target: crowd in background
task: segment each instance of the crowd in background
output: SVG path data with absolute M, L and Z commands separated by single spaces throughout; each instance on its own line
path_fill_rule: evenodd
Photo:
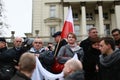
M 62 39 L 61 36 L 61 31 L 56 32 L 52 37 L 53 37 L 57 45 L 52 45 L 54 44 L 50 42 L 46 47 L 44 45 L 44 41 L 39 37 L 34 38 L 33 40 L 25 39 L 23 41 L 22 37 L 15 37 L 13 43 L 14 46 L 8 50 L 7 43 L 4 37 L 0 37 L 0 80 L 15 80 L 21 78 L 20 80 L 31 80 L 31 76 L 36 65 L 35 56 L 37 56 L 43 67 L 50 72 L 56 74 L 58 74 L 63 71 L 65 80 L 120 80 L 120 49 L 119 51 L 120 45 L 120 30 L 118 29 L 114 29 L 111 31 L 112 37 L 100 37 L 98 32 L 96 28 L 94 28 L 94 27 L 89 29 L 88 34 L 88 38 L 87 38 L 79 43 L 81 44 L 77 44 L 77 37 L 74 33 L 70 33 L 68 34 L 66 39 Z M 55 64 L 56 60 L 61 64 L 63 64 L 63 66 L 59 72 L 54 70 L 56 69 L 52 67 Z M 76 54 L 77 54 L 79 60 L 75 60 L 71 58 Z

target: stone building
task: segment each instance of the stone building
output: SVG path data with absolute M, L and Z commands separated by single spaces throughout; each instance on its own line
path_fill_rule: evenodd
M 42 37 L 44 40 L 45 41 L 52 41 L 53 39 L 51 36 L 54 32 L 62 30 L 63 25 L 65 18 L 66 20 L 66 15 L 68 11 L 68 7 L 71 6 L 72 8 L 74 23 L 75 32 L 78 37 L 78 41 L 84 39 L 87 35 L 87 30 L 92 27 L 96 27 L 98 29 L 100 37 L 101 36 L 109 36 L 112 29 L 115 28 L 120 28 L 120 0 L 33 0 L 32 18 L 32 33 L 33 37 L 38 36 Z

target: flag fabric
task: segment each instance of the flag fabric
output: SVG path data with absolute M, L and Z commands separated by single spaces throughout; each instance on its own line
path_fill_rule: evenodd
M 44 80 L 42 79 L 47 80 L 58 80 L 56 79 L 60 80 L 64 80 L 63 76 L 64 76 L 63 72 L 62 72 L 58 74 L 54 74 L 46 70 L 42 65 L 37 56 L 36 58 L 36 67 L 32 75 L 31 79 L 34 80 Z
M 34 80 L 44 80 L 42 79 L 47 80 L 58 80 L 56 79 L 60 80 L 64 80 L 63 76 L 64 76 L 63 70 L 62 72 L 58 74 L 54 74 L 46 70 L 42 65 L 37 56 L 36 58 L 36 67 L 32 75 L 31 79 Z M 72 59 L 78 59 L 78 58 L 77 54 L 75 54 Z
M 74 34 L 74 29 L 73 18 L 71 6 L 70 5 L 66 19 L 64 23 L 61 35 L 62 38 L 67 38 L 68 33 L 73 32 Z

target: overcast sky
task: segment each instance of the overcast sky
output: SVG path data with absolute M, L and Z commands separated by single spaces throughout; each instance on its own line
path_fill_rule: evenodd
M 15 36 L 25 36 L 24 33 L 32 32 L 31 31 L 31 26 L 32 22 L 31 24 L 32 20 L 31 21 L 32 17 L 32 0 L 2 0 L 4 1 L 4 5 L 6 16 L 6 18 L 7 16 L 6 21 L 10 26 L 8 30 L 9 32 L 6 33 L 8 34 L 6 35 L 11 36 L 11 32 L 10 34 L 11 31 L 15 31 Z

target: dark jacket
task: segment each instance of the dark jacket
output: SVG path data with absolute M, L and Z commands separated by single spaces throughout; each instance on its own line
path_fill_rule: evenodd
M 62 39 L 60 42 L 60 43 L 58 43 L 55 45 L 54 54 L 56 52 L 56 55 L 55 56 L 57 56 L 60 49 L 60 48 L 68 43 L 67 43 L 65 39 Z M 56 49 L 58 50 L 56 51 Z M 57 46 L 58 46 L 58 49 Z M 59 45 L 59 46 L 58 46 Z
M 54 57 L 53 52 L 48 50 L 49 51 L 45 51 L 40 54 L 39 59 L 43 67 L 47 70 L 51 72 L 52 72 L 51 69 L 54 62 Z
M 99 59 L 100 51 L 94 48 L 90 47 L 88 50 L 88 52 L 84 55 L 85 57 L 83 61 L 83 68 L 85 72 L 85 79 L 88 80 L 96 80 L 97 76 L 96 65 L 99 65 Z
M 64 80 L 84 80 L 84 72 L 79 70 L 75 72 L 74 72 L 66 77 L 65 78 Z
M 30 78 L 23 74 L 17 71 L 15 75 L 13 76 L 11 80 L 32 80 Z
M 120 80 L 120 50 L 118 49 L 116 50 L 110 55 L 105 56 L 107 55 L 100 55 L 100 62 L 99 75 L 100 80 Z
M 87 53 L 85 52 L 89 50 L 88 49 L 91 45 L 91 40 L 88 36 L 88 38 L 84 40 L 80 43 L 80 47 L 84 48 L 83 49 L 84 53 Z
M 10 80 L 10 79 L 15 73 L 16 72 L 15 65 L 18 65 L 19 59 L 21 55 L 25 52 L 23 48 L 22 47 L 18 49 L 17 50 L 14 46 L 13 48 L 7 50 L 3 53 L 0 55 L 0 59 L 2 59 L 2 63 L 3 63 L 0 67 L 1 67 L 0 70 L 0 80 Z

